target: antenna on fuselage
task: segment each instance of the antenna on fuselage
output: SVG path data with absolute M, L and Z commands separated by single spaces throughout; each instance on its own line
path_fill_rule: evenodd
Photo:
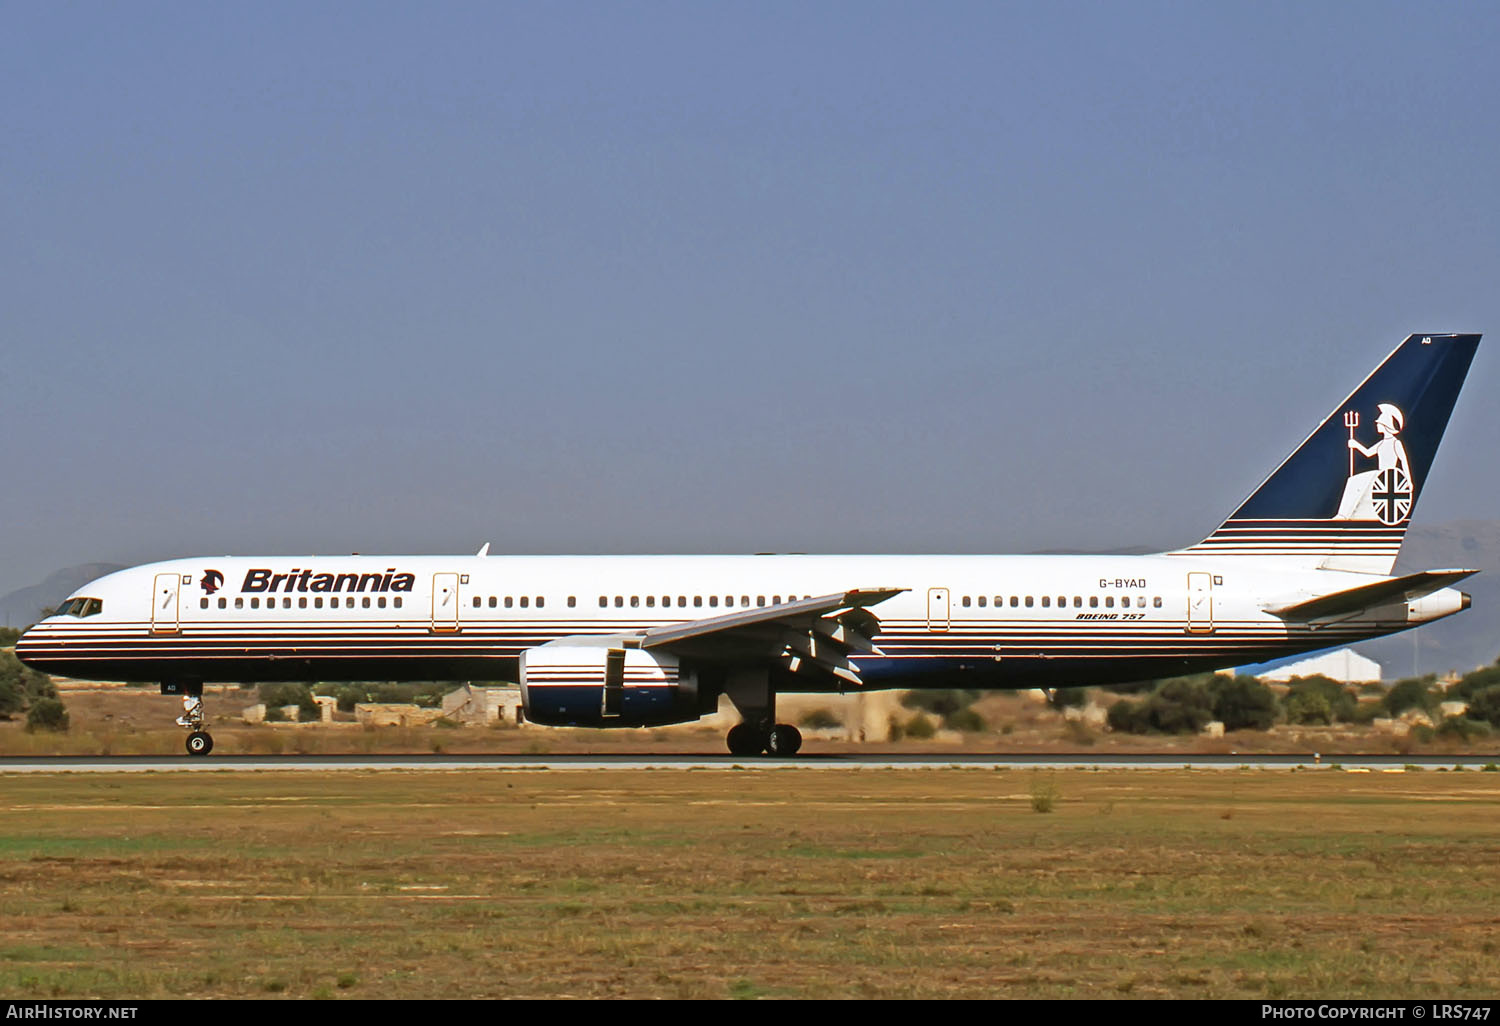
M 476 554 L 479 557 L 486 557 L 489 553 L 490 543 L 486 541 Z

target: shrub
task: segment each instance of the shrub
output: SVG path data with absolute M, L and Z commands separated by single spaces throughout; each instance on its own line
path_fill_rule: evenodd
M 1479 738 L 1488 738 L 1492 733 L 1490 723 L 1461 716 L 1452 716 L 1446 718 L 1438 728 L 1436 733 L 1440 737 L 1457 739 L 1467 743 Z
M 1355 695 L 1342 683 L 1320 674 L 1292 679 L 1286 699 L 1289 722 L 1315 722 L 1307 719 L 1297 720 L 1292 718 L 1291 702 L 1295 696 L 1305 699 L 1298 704 L 1303 712 L 1320 709 L 1319 703 L 1305 700 L 1313 696 L 1321 698 L 1327 707 L 1329 713 L 1324 723 L 1349 722 L 1354 719 L 1359 704 Z
M 1048 692 L 1048 704 L 1057 709 L 1072 707 L 1083 707 L 1088 701 L 1088 688 L 1082 687 L 1065 687 L 1052 689 Z
M 920 710 L 944 718 L 970 706 L 980 696 L 978 691 L 952 690 L 914 690 L 906 694 L 902 699 L 902 703 L 906 708 Z
M 1270 728 L 1275 718 L 1275 696 L 1257 677 L 1245 675 L 1230 676 L 1222 675 L 1214 678 L 1209 687 L 1213 702 L 1212 711 L 1215 718 L 1224 723 L 1226 730 L 1254 729 L 1265 730 Z
M 1447 698 L 1452 700 L 1471 701 L 1480 692 L 1500 685 L 1500 664 L 1479 669 L 1467 674 L 1447 690 Z
M 41 698 L 32 703 L 27 715 L 26 729 L 33 732 L 37 730 L 66 731 L 69 727 L 69 717 L 62 702 L 54 698 Z
M 842 726 L 841 722 L 827 707 L 819 707 L 805 714 L 799 721 L 799 725 L 811 729 L 827 729 Z
M 982 732 L 987 730 L 987 725 L 983 718 L 971 708 L 964 708 L 944 718 L 944 725 L 948 728 L 965 732 Z
M 1328 725 L 1333 722 L 1333 713 L 1330 705 L 1325 696 L 1314 691 L 1298 693 L 1288 693 L 1285 704 L 1287 722 L 1293 724 L 1319 724 Z
M 924 715 L 919 713 L 911 718 L 905 725 L 905 736 L 923 740 L 932 738 L 936 732 L 936 726 Z

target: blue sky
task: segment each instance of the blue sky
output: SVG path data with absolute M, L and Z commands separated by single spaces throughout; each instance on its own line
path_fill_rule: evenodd
M 0 4 L 0 414 L 9 474 L 0 498 L 0 594 L 74 563 L 254 552 L 495 552 L 1010 551 L 1188 543 L 1206 534 L 1407 332 L 1497 330 L 1500 9 L 1490 3 L 486 4 Z M 1417 519 L 1492 518 L 1499 502 L 1492 338 L 1480 351 Z

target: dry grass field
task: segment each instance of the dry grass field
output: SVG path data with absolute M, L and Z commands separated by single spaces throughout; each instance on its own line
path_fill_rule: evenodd
M 1495 997 L 1500 930 L 1500 774 L 1484 772 L 879 770 L 741 769 L 704 771 L 304 772 L 5 775 L 0 822 L 0 991 L 14 997 L 1208 997 Z

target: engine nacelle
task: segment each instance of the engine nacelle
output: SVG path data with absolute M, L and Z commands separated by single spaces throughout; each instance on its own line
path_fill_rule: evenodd
M 676 656 L 627 647 L 619 637 L 569 637 L 521 652 L 519 659 L 519 679 L 526 719 L 540 724 L 561 726 L 630 727 L 651 726 L 690 721 L 702 716 L 699 684 L 698 675 L 683 668 Z

